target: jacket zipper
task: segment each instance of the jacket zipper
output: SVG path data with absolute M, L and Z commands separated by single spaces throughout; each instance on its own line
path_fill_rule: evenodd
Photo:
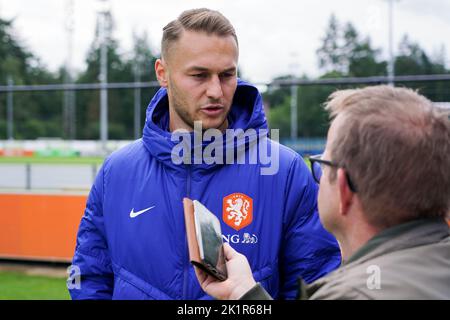
M 183 299 L 187 299 L 188 280 L 190 264 L 189 258 L 189 254 L 187 240 L 186 235 L 184 239 L 185 253 L 186 253 L 185 258 L 184 272 L 183 293 Z M 186 193 L 186 197 L 190 198 L 191 196 L 191 166 L 187 164 L 187 180 Z

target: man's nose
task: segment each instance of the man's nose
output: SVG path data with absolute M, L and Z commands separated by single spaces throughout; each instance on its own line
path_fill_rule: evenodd
M 223 94 L 221 83 L 219 76 L 216 75 L 212 77 L 211 78 L 208 84 L 207 91 L 206 93 L 209 98 L 214 99 L 218 99 L 222 98 Z

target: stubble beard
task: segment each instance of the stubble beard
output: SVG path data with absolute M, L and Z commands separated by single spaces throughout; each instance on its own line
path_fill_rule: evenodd
M 167 89 L 169 97 L 169 109 L 172 108 L 174 113 L 180 118 L 182 122 L 188 126 L 192 130 L 194 130 L 194 122 L 200 121 L 204 130 L 211 129 L 221 129 L 223 126 L 223 131 L 228 127 L 228 123 L 227 119 L 228 113 L 223 120 L 218 126 L 205 126 L 204 120 L 200 119 L 194 119 L 186 108 L 189 104 L 183 100 L 185 99 L 179 99 L 180 95 L 175 85 L 169 84 Z M 175 130 L 180 128 L 171 128 Z
M 173 110 L 174 113 L 180 118 L 182 122 L 188 126 L 189 128 L 193 130 L 194 126 L 194 120 L 189 114 L 188 110 L 182 106 L 187 106 L 187 104 L 183 99 L 179 99 L 180 93 L 179 95 L 178 91 L 175 86 L 169 83 L 168 87 L 167 88 L 169 99 L 169 110 Z M 175 130 L 180 128 L 171 128 Z

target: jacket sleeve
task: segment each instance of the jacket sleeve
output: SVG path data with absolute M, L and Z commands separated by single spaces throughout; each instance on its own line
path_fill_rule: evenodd
M 80 279 L 79 286 L 74 286 L 68 288 L 72 299 L 111 299 L 113 290 L 113 273 L 107 243 L 105 236 L 105 228 L 103 212 L 103 195 L 105 162 L 95 180 L 88 197 L 86 208 L 79 227 L 75 252 L 72 263 L 72 268 L 79 270 Z
M 299 277 L 309 283 L 323 276 L 337 268 L 341 263 L 341 256 L 338 244 L 334 237 L 324 229 L 320 221 L 317 210 L 317 203 L 318 187 L 313 179 L 309 169 L 301 157 L 297 155 L 291 166 L 285 192 L 285 208 L 283 222 L 283 242 L 281 246 L 280 267 L 280 289 L 278 299 L 295 299 L 298 292 L 297 282 Z
M 256 283 L 254 287 L 247 292 L 241 297 L 240 296 L 239 300 L 273 300 L 273 299 L 260 283 Z

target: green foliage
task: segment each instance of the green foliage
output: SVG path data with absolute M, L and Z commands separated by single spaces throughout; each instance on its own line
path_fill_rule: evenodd
M 320 68 L 327 73 L 332 72 L 337 72 L 343 76 L 356 77 L 386 75 L 386 62 L 378 60 L 381 50 L 372 48 L 371 42 L 369 37 L 362 39 L 355 27 L 349 22 L 343 27 L 333 14 L 330 19 L 322 45 L 317 51 Z
M 27 75 L 29 60 L 33 56 L 21 47 L 12 35 L 12 21 L 7 21 L 0 18 L 0 84 L 5 85 L 7 84 L 8 76 L 12 77 L 16 83 L 24 83 L 24 77 L 22 76 Z
M 35 93 L 22 92 L 13 94 L 14 104 L 14 139 L 33 139 L 41 137 L 56 137 L 69 138 L 64 129 L 63 109 L 64 101 L 64 92 L 41 92 Z M 0 19 L 0 85 L 6 85 L 9 77 L 13 80 L 14 84 L 50 84 L 63 82 L 67 78 L 66 71 L 63 67 L 56 73 L 49 72 L 40 63 L 18 40 L 13 37 L 12 22 Z M 120 52 L 119 43 L 112 37 L 114 25 L 111 15 L 109 16 L 107 44 L 108 68 L 108 82 L 130 82 L 137 81 L 146 82 L 156 80 L 153 66 L 156 58 L 151 49 L 147 34 L 135 35 L 133 52 L 125 54 Z M 109 139 L 134 139 L 134 90 L 108 90 L 108 101 Z M 75 92 L 75 99 L 76 139 L 98 139 L 99 135 L 100 91 L 86 91 Z M 86 57 L 86 68 L 73 80 L 77 83 L 98 83 L 100 70 L 100 41 L 98 29 Z M 3 117 L 6 113 L 6 94 L 0 94 L 0 139 L 6 139 L 6 122 Z M 145 118 L 146 106 L 155 92 L 155 89 L 142 89 L 141 94 L 141 123 Z
M 111 36 L 113 32 L 113 25 L 112 21 L 109 26 L 107 41 L 108 71 L 108 82 L 132 82 L 136 80 L 143 82 L 156 80 L 153 66 L 156 60 L 156 58 L 151 51 L 151 47 L 149 43 L 147 34 L 138 35 L 134 35 L 134 44 L 133 53 L 127 57 L 119 54 L 119 46 L 116 40 Z M 110 139 L 133 139 L 134 109 L 134 94 L 133 90 L 108 90 L 108 135 Z M 82 139 L 98 139 L 99 133 L 99 128 L 98 121 L 100 112 L 99 107 L 100 104 L 98 91 L 88 91 L 77 94 L 77 131 Z M 98 32 L 97 32 L 86 59 L 86 69 L 78 78 L 78 83 L 93 83 L 99 81 L 98 76 L 100 73 L 100 61 L 101 45 Z M 152 90 L 141 90 L 141 114 L 141 119 L 145 119 L 145 114 L 146 104 L 150 98 L 148 94 L 143 92 L 148 91 L 155 92 Z
M 288 137 L 290 133 L 290 106 L 289 95 L 287 94 L 281 97 L 284 101 L 280 101 L 270 109 L 268 116 L 269 125 L 271 129 L 280 129 L 280 137 Z M 273 93 L 269 93 L 264 95 L 269 97 Z
M 439 74 L 448 73 L 444 65 L 445 57 L 438 58 L 438 61 L 433 61 L 417 43 L 411 41 L 406 34 L 402 39 L 399 46 L 399 53 L 396 58 L 395 67 L 395 73 L 398 75 L 432 74 Z
M 381 50 L 372 46 L 371 39 L 360 34 L 351 23 L 342 24 L 333 14 L 330 19 L 321 44 L 317 51 L 318 65 L 322 73 L 321 78 L 383 76 L 387 74 L 387 62 L 381 58 Z M 63 111 L 64 101 L 64 92 L 21 92 L 13 94 L 14 104 L 14 138 L 19 139 L 34 139 L 40 137 L 55 137 L 70 138 L 66 126 L 66 116 Z M 6 85 L 9 78 L 16 84 L 48 84 L 61 83 L 67 79 L 67 72 L 62 66 L 56 74 L 51 72 L 14 36 L 13 21 L 7 21 L 0 18 L 0 85 Z M 156 58 L 146 34 L 133 34 L 134 44 L 132 52 L 125 53 L 121 51 L 119 43 L 113 38 L 114 22 L 112 17 L 108 16 L 107 54 L 108 58 L 108 82 L 156 81 L 154 66 Z M 331 92 L 344 87 L 340 86 L 315 86 L 298 87 L 298 125 L 300 137 L 311 137 L 324 136 L 327 130 L 328 122 L 327 115 L 322 106 Z M 431 57 L 416 43 L 405 36 L 401 41 L 395 63 L 395 74 L 400 75 L 441 74 L 449 73 L 445 65 L 445 52 L 441 51 L 437 56 Z M 110 139 L 134 139 L 134 90 L 108 90 L 108 127 Z M 76 139 L 99 139 L 100 91 L 76 91 L 75 98 Z M 281 86 L 270 90 L 262 95 L 269 108 L 268 116 L 270 128 L 279 128 L 281 137 L 290 137 L 290 86 Z M 97 27 L 92 43 L 86 56 L 86 68 L 72 79 L 77 83 L 99 83 L 101 43 Z M 397 84 L 415 88 L 434 101 L 450 101 L 448 82 L 434 82 L 432 83 L 401 83 Z M 141 102 L 140 106 L 141 128 L 145 118 L 146 107 L 157 89 L 142 89 L 140 93 Z M 6 94 L 0 94 L 0 139 L 6 139 Z M 292 75 L 285 75 L 273 80 L 290 79 Z
M 322 46 L 317 50 L 317 54 L 319 61 L 319 67 L 328 71 L 336 71 L 345 72 L 345 61 L 342 59 L 345 58 L 341 52 L 341 48 L 342 48 L 339 22 L 334 14 L 330 17 L 329 24 L 325 36 L 322 40 Z
M 31 93 L 26 92 L 14 94 L 14 137 L 20 139 L 31 139 L 42 136 L 50 137 L 59 135 L 60 115 L 54 110 L 55 106 L 60 106 L 62 102 L 60 93 Z M 25 49 L 13 35 L 12 22 L 0 19 L 0 85 L 6 85 L 9 78 L 15 85 L 50 84 L 58 82 L 55 76 L 44 67 L 36 57 Z M 6 115 L 6 95 L 2 94 L 0 97 L 0 115 Z M 0 123 L 0 139 L 6 139 L 6 129 Z
M 324 109 L 320 106 L 334 90 L 334 88 L 329 86 L 305 86 L 299 88 L 298 93 L 299 100 L 298 127 L 300 130 L 300 136 L 303 137 L 308 138 L 325 136 L 328 128 L 328 116 Z
M 387 72 L 387 62 L 381 59 L 381 50 L 373 47 L 369 37 L 362 37 L 351 23 L 343 25 L 332 14 L 321 45 L 317 51 L 318 65 L 324 74 L 319 78 L 365 77 L 374 76 L 385 76 Z M 322 106 L 332 92 L 339 89 L 352 88 L 356 86 L 333 86 L 317 85 L 315 86 L 301 86 L 298 90 L 298 128 L 300 137 L 325 137 L 328 127 L 327 115 Z M 429 57 L 417 43 L 411 42 L 406 35 L 400 43 L 398 55 L 395 62 L 395 71 L 397 75 L 413 75 L 449 73 L 445 66 L 445 53 L 443 49 L 435 59 Z M 285 138 L 290 137 L 290 87 L 285 86 L 268 91 L 263 96 L 265 103 L 270 107 L 268 116 L 270 127 L 280 129 L 280 137 Z M 448 82 L 429 82 L 427 83 L 401 83 L 397 85 L 411 87 L 416 89 L 433 101 L 450 101 L 450 93 L 448 87 Z M 284 76 L 276 79 L 288 79 L 292 76 Z

